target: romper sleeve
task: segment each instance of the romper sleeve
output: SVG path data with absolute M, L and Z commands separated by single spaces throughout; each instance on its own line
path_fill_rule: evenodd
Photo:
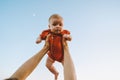
M 45 40 L 50 31 L 51 30 L 44 30 L 40 35 L 41 39 L 44 40 Z
M 62 35 L 67 34 L 71 35 L 70 34 L 70 31 L 66 30 L 63 30 L 62 33 Z

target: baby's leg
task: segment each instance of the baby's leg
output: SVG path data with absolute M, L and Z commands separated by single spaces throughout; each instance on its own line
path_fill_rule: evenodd
M 55 75 L 55 80 L 57 80 L 58 75 L 59 73 L 58 72 L 53 65 L 53 63 L 56 61 L 53 60 L 49 57 L 48 57 L 46 62 L 46 66 L 50 71 L 51 72 Z

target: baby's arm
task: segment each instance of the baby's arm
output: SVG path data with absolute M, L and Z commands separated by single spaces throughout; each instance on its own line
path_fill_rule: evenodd
M 65 40 L 71 41 L 72 39 L 71 35 L 69 34 L 65 34 L 64 33 L 63 38 L 65 38 Z
M 49 34 L 49 30 L 46 30 L 42 31 L 42 32 L 38 37 L 36 41 L 36 44 L 39 44 L 42 40 L 46 40 L 47 35 Z
M 36 41 L 36 45 L 37 44 L 41 43 L 42 40 L 40 36 L 39 36 Z

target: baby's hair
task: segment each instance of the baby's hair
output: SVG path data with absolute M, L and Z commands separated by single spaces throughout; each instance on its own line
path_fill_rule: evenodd
M 53 18 L 58 19 L 64 19 L 58 14 L 54 14 L 49 17 L 49 22 L 50 20 L 51 19 Z

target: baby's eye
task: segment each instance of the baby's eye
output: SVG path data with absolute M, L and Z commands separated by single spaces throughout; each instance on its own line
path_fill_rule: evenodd
M 61 23 L 54 23 L 51 25 L 55 26 L 59 25 L 60 26 L 64 25 Z
M 59 24 L 58 23 L 54 23 L 51 25 L 55 26 Z
M 60 23 L 59 26 L 62 26 L 64 24 Z

